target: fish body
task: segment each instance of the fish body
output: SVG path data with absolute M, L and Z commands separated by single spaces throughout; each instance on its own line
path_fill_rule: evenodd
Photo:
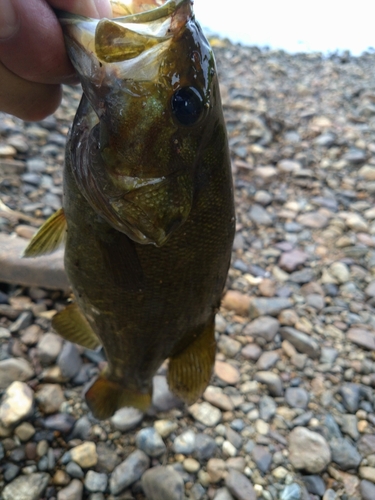
M 63 209 L 42 227 L 30 244 L 26 255 L 40 254 L 57 245 L 66 230 L 65 267 L 76 301 L 54 317 L 53 326 L 65 338 L 92 348 L 102 344 L 109 364 L 86 392 L 87 404 L 97 418 L 106 418 L 123 406 L 133 406 L 144 410 L 150 405 L 152 390 L 152 378 L 163 361 L 169 357 L 168 382 L 171 390 L 188 403 L 195 402 L 209 382 L 215 357 L 214 317 L 219 305 L 229 265 L 235 220 L 230 162 L 215 65 L 211 49 L 192 13 L 190 0 L 123 3 L 113 1 L 113 11 L 126 17 L 110 20 L 91 20 L 66 14 L 60 15 L 69 54 L 80 76 L 84 92 L 68 139 L 64 175 L 64 194 Z

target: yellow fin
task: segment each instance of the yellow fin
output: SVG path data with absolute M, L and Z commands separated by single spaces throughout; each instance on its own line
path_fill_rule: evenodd
M 96 418 L 101 419 L 105 419 L 110 417 L 119 409 L 126 406 L 136 408 L 142 411 L 146 411 L 151 404 L 151 393 L 142 393 L 129 390 L 124 388 L 120 382 L 111 380 L 107 377 L 105 370 L 94 382 L 88 389 L 85 394 L 85 398 L 88 406 Z
M 214 324 L 214 317 L 205 327 L 204 331 L 199 333 L 194 341 L 186 348 L 170 358 L 168 373 L 168 383 L 171 390 L 175 394 L 188 404 L 194 403 L 202 394 L 209 383 L 212 373 L 215 360 L 216 346 Z
M 60 335 L 67 340 L 78 344 L 89 349 L 94 349 L 100 346 L 100 341 L 92 329 L 87 320 L 83 315 L 76 304 L 73 303 L 68 305 L 65 309 L 57 313 L 52 319 L 52 325 L 59 335 Z
M 67 228 L 65 215 L 62 207 L 51 216 L 44 223 L 33 237 L 26 248 L 23 253 L 23 257 L 36 257 L 52 253 L 65 241 Z

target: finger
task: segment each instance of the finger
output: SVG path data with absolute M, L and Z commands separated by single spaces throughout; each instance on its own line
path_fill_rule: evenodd
M 52 7 L 74 13 L 86 16 L 97 18 L 108 17 L 112 17 L 112 11 L 109 0 L 48 0 L 48 2 Z
M 59 105 L 61 101 L 61 86 L 57 85 L 42 84 L 26 81 L 13 73 L 0 63 L 0 111 L 12 114 L 24 120 L 31 121 L 38 121 L 53 113 Z

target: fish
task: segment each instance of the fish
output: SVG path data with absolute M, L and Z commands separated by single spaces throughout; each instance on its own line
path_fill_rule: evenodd
M 230 157 L 214 54 L 194 15 L 192 0 L 118 0 L 111 3 L 115 17 L 97 20 L 64 12 L 58 12 L 66 43 L 67 51 L 81 81 L 83 94 L 67 140 L 64 173 L 62 207 L 46 221 L 30 242 L 24 253 L 24 257 L 37 257 L 51 252 L 65 244 L 65 270 L 73 292 L 73 301 L 52 318 L 52 327 L 65 339 L 90 349 L 103 347 L 108 364 L 86 389 L 85 396 L 88 407 L 97 419 L 110 418 L 120 407 L 129 406 L 145 411 L 152 405 L 152 379 L 166 359 L 168 366 L 167 380 L 170 390 L 190 406 L 202 395 L 211 378 L 216 355 L 215 316 L 219 308 L 228 272 L 235 229 L 235 217 Z

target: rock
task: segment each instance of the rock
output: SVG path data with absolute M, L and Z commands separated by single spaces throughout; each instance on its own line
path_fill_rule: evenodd
M 98 459 L 95 442 L 87 441 L 75 447 L 70 450 L 71 459 L 78 464 L 81 468 L 89 468 L 94 467 L 97 463 Z
M 237 368 L 230 364 L 222 361 L 215 361 L 214 371 L 215 375 L 221 379 L 222 381 L 228 383 L 226 384 L 234 385 L 239 382 L 240 378 L 240 374 Z
M 53 413 L 59 411 L 61 405 L 65 400 L 64 394 L 60 385 L 56 384 L 44 384 L 36 393 L 36 399 L 40 408 L 43 412 L 48 414 Z
M 222 305 L 225 309 L 234 311 L 235 313 L 243 316 L 247 316 L 249 308 L 251 298 L 247 295 L 246 295 L 234 290 L 228 290 L 222 300 Z
M 271 464 L 272 462 L 272 456 L 267 447 L 258 445 L 253 448 L 252 453 L 252 457 L 260 471 L 264 474 L 268 472 Z
M 130 407 L 125 407 L 120 409 L 115 413 L 111 419 L 111 423 L 116 429 L 120 431 L 125 432 L 134 428 L 138 426 L 143 419 L 144 413 L 137 409 Z
M 2 494 L 4 500 L 38 500 L 43 497 L 43 494 L 49 482 L 50 478 L 49 474 L 45 473 L 31 473 L 33 474 L 19 476 L 10 483 L 4 487 Z
M 107 474 L 111 473 L 114 469 L 121 461 L 119 455 L 116 453 L 115 448 L 102 442 L 98 442 L 96 450 L 97 451 L 98 459 L 96 469 L 99 472 L 103 472 Z
M 222 389 L 217 387 L 212 386 L 208 386 L 203 395 L 203 398 L 208 402 L 214 406 L 222 410 L 226 411 L 230 411 L 234 409 L 233 401 L 227 395 L 223 393 Z
M 69 414 L 61 413 L 59 414 L 55 414 L 48 417 L 44 419 L 43 423 L 45 428 L 62 432 L 62 433 L 66 433 L 70 432 L 76 421 L 74 417 Z
M 83 490 L 83 486 L 82 482 L 77 479 L 73 479 L 69 484 L 69 485 L 62 489 L 58 491 L 57 496 L 57 500 L 81 500 L 82 498 Z
M 361 393 L 361 385 L 357 384 L 348 383 L 343 385 L 340 389 L 340 393 L 342 397 L 343 404 L 347 410 L 351 413 L 355 413 L 358 409 L 360 401 Z
M 294 328 L 290 327 L 280 327 L 280 333 L 282 338 L 287 340 L 299 351 L 306 354 L 313 359 L 319 358 L 320 354 L 320 346 L 316 341 L 306 334 Z
M 214 500 L 234 500 L 232 495 L 230 494 L 229 490 L 225 487 L 223 488 L 219 488 L 216 492 L 215 497 L 214 495 Z
M 346 219 L 346 223 L 349 228 L 356 232 L 368 232 L 369 227 L 367 223 L 360 215 L 355 213 L 351 213 Z
M 362 500 L 373 500 L 375 497 L 375 485 L 374 483 L 367 480 L 362 480 L 360 484 L 360 491 L 362 496 Z
M 274 399 L 268 396 L 262 396 L 259 402 L 259 412 L 261 419 L 267 422 L 268 421 L 276 414 L 276 409 L 277 407 L 275 402 Z
M 17 424 L 31 412 L 33 404 L 33 393 L 29 386 L 22 382 L 15 381 L 9 386 L 4 395 L 0 408 L 0 425 L 7 427 Z
M 196 436 L 193 430 L 189 429 L 181 434 L 181 435 L 176 437 L 173 444 L 173 449 L 175 453 L 179 453 L 181 454 L 188 455 L 192 453 L 195 447 Z
M 357 469 L 362 459 L 361 455 L 358 452 L 354 446 L 347 440 L 343 438 L 333 438 L 329 443 L 331 450 L 332 457 L 332 461 L 338 464 L 341 470 Z
M 277 316 L 283 309 L 287 309 L 293 306 L 291 299 L 280 297 L 267 298 L 261 297 L 256 297 L 251 300 L 249 307 L 249 315 L 252 320 L 260 316 Z
M 308 228 L 315 229 L 321 229 L 325 227 L 328 223 L 328 218 L 324 215 L 318 212 L 308 212 L 297 217 L 297 222 L 304 226 Z
M 360 328 L 350 328 L 347 333 L 347 339 L 357 345 L 364 348 L 372 351 L 375 350 L 375 335 L 371 332 L 367 330 Z
M 318 433 L 310 431 L 303 427 L 296 427 L 291 432 L 289 436 L 289 459 L 294 468 L 299 469 L 304 469 L 313 474 L 322 472 L 331 460 L 331 454 L 329 446 L 325 439 Z
M 107 475 L 103 473 L 99 473 L 92 470 L 89 470 L 86 475 L 84 485 L 87 491 L 92 492 L 105 492 L 107 487 L 108 480 Z
M 279 267 L 285 271 L 290 272 L 288 273 L 295 271 L 298 267 L 302 265 L 306 262 L 308 258 L 308 254 L 298 249 L 294 249 L 288 252 L 284 252 L 281 256 L 278 263 Z
M 375 483 L 375 467 L 370 467 L 364 466 L 359 468 L 359 476 L 363 479 L 370 481 L 373 483 Z
M 288 404 L 293 408 L 299 408 L 306 409 L 310 398 L 308 393 L 303 388 L 295 387 L 297 388 L 290 387 L 286 389 L 285 395 L 285 399 Z
M 63 377 L 69 380 L 77 375 L 80 370 L 82 366 L 82 360 L 77 348 L 76 345 L 70 342 L 65 342 L 65 343 L 58 357 L 57 363 L 60 368 Z
M 15 428 L 14 432 L 17 437 L 22 441 L 25 442 L 32 438 L 35 433 L 35 428 L 28 422 L 22 422 L 20 425 Z
M 154 422 L 154 426 L 156 430 L 160 435 L 163 439 L 164 438 L 168 437 L 171 433 L 176 431 L 178 429 L 178 425 L 177 423 L 170 420 L 166 420 L 165 419 L 161 420 L 158 420 Z
M 271 342 L 273 340 L 279 329 L 280 325 L 279 321 L 277 319 L 270 316 L 260 316 L 247 324 L 243 331 L 243 334 L 248 335 L 255 337 L 260 337 L 264 338 L 267 342 Z
M 350 271 L 347 265 L 341 262 L 334 262 L 330 267 L 329 271 L 331 275 L 335 277 L 339 283 L 345 283 L 349 281 L 350 277 Z
M 194 474 L 198 472 L 200 468 L 200 463 L 196 460 L 193 458 L 186 458 L 183 462 L 183 466 L 185 470 L 189 473 L 190 473 Z
M 230 469 L 225 479 L 225 484 L 228 489 L 237 500 L 256 500 L 256 494 L 252 484 L 246 476 L 240 472 L 234 469 Z
M 200 462 L 208 460 L 213 457 L 217 449 L 217 445 L 214 439 L 210 436 L 202 433 L 198 433 L 195 437 L 194 455 Z M 188 432 L 190 431 L 185 431 Z
M 156 466 L 146 471 L 142 477 L 142 487 L 146 495 L 148 500 L 184 500 L 184 483 L 181 475 L 171 468 L 162 466 Z
M 262 206 L 257 204 L 253 204 L 250 209 L 249 214 L 250 219 L 258 226 L 271 226 L 273 222 L 273 220 L 270 214 Z
M 180 407 L 183 405 L 182 401 L 175 396 L 169 389 L 166 377 L 161 375 L 158 375 L 153 378 L 153 387 L 152 404 L 156 411 L 163 412 L 171 410 L 173 408 Z
M 132 453 L 114 469 L 110 479 L 110 491 L 112 495 L 116 495 L 123 491 L 126 488 L 142 477 L 142 474 L 149 468 L 150 462 L 149 458 L 142 450 L 137 450 Z
M 260 371 L 255 374 L 255 380 L 266 385 L 269 391 L 272 396 L 283 396 L 283 389 L 282 382 L 279 376 L 275 373 L 268 371 Z
M 259 358 L 256 364 L 256 368 L 259 370 L 267 371 L 268 370 L 274 366 L 280 358 L 278 353 L 275 351 L 265 351 Z
M 11 358 L 0 361 L 0 390 L 4 390 L 11 384 L 15 381 L 25 382 L 30 379 L 34 375 L 34 371 L 32 367 L 29 362 L 22 358 Z
M 157 457 L 161 455 L 166 452 L 166 447 L 160 435 L 159 435 L 154 427 L 146 427 L 139 431 L 136 437 L 136 446 L 143 451 L 150 457 Z
M 50 255 L 46 255 L 39 259 L 23 259 L 21 256 L 28 242 L 24 239 L 19 237 L 15 237 L 2 233 L 0 235 L 0 282 L 21 285 L 29 287 L 38 287 L 57 290 L 69 290 L 69 285 L 65 274 L 63 260 L 63 250 L 58 251 Z
M 84 477 L 84 474 L 80 466 L 74 462 L 72 461 L 66 465 L 66 471 L 72 478 L 76 478 L 79 479 Z
M 247 359 L 254 361 L 258 361 L 257 360 L 260 356 L 262 352 L 262 351 L 261 347 L 256 344 L 247 344 L 241 351 L 242 356 L 243 356 Z
M 346 414 L 342 416 L 342 422 L 341 426 L 342 432 L 346 434 L 352 438 L 352 439 L 357 440 L 359 436 L 358 425 L 358 420 L 356 416 L 354 415 Z
M 221 335 L 218 342 L 218 347 L 219 349 L 225 356 L 230 357 L 235 357 L 241 349 L 241 343 L 236 340 L 231 338 L 226 335 Z
M 223 459 L 217 458 L 211 458 L 207 463 L 207 471 L 209 478 L 209 482 L 216 483 L 222 480 L 226 474 L 226 470 L 227 470 L 226 464 Z
M 189 407 L 189 412 L 196 420 L 209 427 L 215 426 L 220 422 L 221 418 L 221 413 L 219 409 L 213 406 L 207 402 L 197 403 Z
M 302 480 L 305 485 L 307 490 L 309 493 L 323 497 L 325 490 L 326 492 L 326 487 L 324 481 L 321 476 L 317 475 L 310 475 L 308 476 L 302 476 Z
M 357 444 L 357 448 L 359 452 L 360 452 L 362 456 L 366 457 L 369 455 L 375 454 L 375 434 L 364 434 L 360 439 Z
M 43 335 L 38 343 L 37 348 L 38 353 L 40 361 L 44 366 L 48 366 L 55 362 L 62 348 L 63 339 L 57 334 L 50 332 L 48 332 Z
M 291 483 L 285 487 L 280 496 L 280 500 L 300 500 L 301 498 L 301 486 L 296 483 Z

